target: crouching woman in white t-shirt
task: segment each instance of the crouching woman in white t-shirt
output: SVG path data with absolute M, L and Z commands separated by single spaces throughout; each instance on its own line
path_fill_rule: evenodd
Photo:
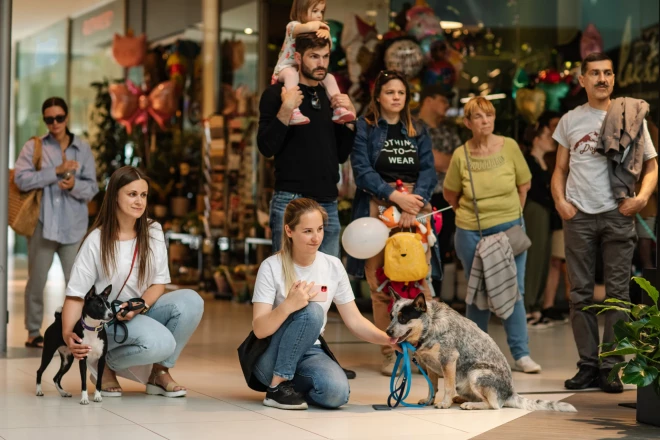
M 317 251 L 324 237 L 324 226 L 327 222 L 327 213 L 318 203 L 309 199 L 302 198 L 291 201 L 286 207 L 281 251 L 267 259 L 261 264 L 256 281 L 253 298 L 253 332 L 258 339 L 271 338 L 268 349 L 260 356 L 253 369 L 254 376 L 268 388 L 264 405 L 284 409 L 306 409 L 308 403 L 327 408 L 337 408 L 347 403 L 349 396 L 349 384 L 344 371 L 321 347 L 319 337 L 323 332 L 330 306 L 333 301 L 348 329 L 360 339 L 379 345 L 389 345 L 389 337 L 360 314 L 345 270 L 339 258 Z
M 66 291 L 66 297 L 62 312 L 64 341 L 77 359 L 84 358 L 90 349 L 72 330 L 81 316 L 84 297 L 93 285 L 98 293 L 112 284 L 109 300 L 123 300 L 122 309 L 133 298 L 143 298 L 145 307 L 127 313 L 125 317 L 118 316 L 126 325 L 128 332 L 127 339 L 122 328 L 111 325 L 107 328 L 108 348 L 102 382 L 102 396 L 119 397 L 122 391 L 115 373 L 147 383 L 147 393 L 173 397 L 186 396 L 186 389 L 176 383 L 169 373 L 187 342 L 201 320 L 204 304 L 200 296 L 192 290 L 181 290 L 165 293 L 165 285 L 170 282 L 166 245 L 161 225 L 148 219 L 146 209 L 149 186 L 144 175 L 136 168 L 127 166 L 117 170 L 111 176 L 98 218 L 86 236 L 77 255 Z

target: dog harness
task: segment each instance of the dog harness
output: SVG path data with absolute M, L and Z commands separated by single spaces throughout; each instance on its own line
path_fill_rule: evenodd
M 435 393 L 434 387 L 425 371 L 413 356 L 417 349 L 409 343 L 404 341 L 400 345 L 403 353 L 396 352 L 397 357 L 391 377 L 390 386 L 390 393 L 387 403 L 390 408 L 395 408 L 400 405 L 407 407 L 424 407 L 429 405 L 434 401 Z M 412 376 L 410 360 L 415 364 L 426 380 L 430 391 L 430 398 L 425 404 L 411 404 L 404 401 L 408 397 L 412 384 Z M 403 362 L 401 373 L 397 375 L 400 363 Z

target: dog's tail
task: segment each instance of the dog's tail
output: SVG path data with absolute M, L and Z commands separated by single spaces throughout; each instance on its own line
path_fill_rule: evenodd
M 543 410 L 547 411 L 570 412 L 577 412 L 576 408 L 573 405 L 563 402 L 544 400 L 534 400 L 528 399 L 517 394 L 513 394 L 502 406 L 506 407 L 523 409 L 529 411 Z

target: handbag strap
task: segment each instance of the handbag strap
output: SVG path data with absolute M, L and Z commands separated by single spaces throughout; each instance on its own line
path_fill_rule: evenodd
M 464 150 L 469 177 L 473 197 L 472 199 L 475 213 L 478 227 L 481 239 L 483 239 L 483 234 L 480 222 L 478 206 L 477 201 L 473 179 L 471 169 L 471 165 L 468 152 L 468 144 L 467 141 L 464 145 Z
M 34 140 L 33 159 L 32 157 L 33 164 L 36 170 L 39 171 L 41 170 L 42 162 L 42 139 L 35 135 L 32 139 Z

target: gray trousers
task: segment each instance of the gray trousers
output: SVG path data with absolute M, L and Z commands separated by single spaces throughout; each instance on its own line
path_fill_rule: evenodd
M 44 310 L 44 291 L 47 281 L 49 270 L 52 264 L 55 252 L 57 253 L 61 262 L 66 282 L 68 284 L 73 264 L 81 243 L 63 244 L 43 238 L 43 223 L 38 222 L 33 236 L 28 239 L 28 279 L 25 292 L 25 326 L 31 338 L 39 335 L 43 320 Z
M 622 215 L 618 210 L 594 215 L 580 212 L 572 219 L 564 222 L 565 246 L 568 276 L 571 284 L 570 301 L 570 315 L 573 332 L 579 355 L 578 367 L 583 366 L 599 367 L 599 336 L 596 310 L 582 310 L 593 303 L 596 260 L 602 255 L 596 255 L 599 243 L 602 252 L 606 297 L 629 301 L 629 288 L 632 260 L 637 237 L 633 218 Z M 618 311 L 604 312 L 605 326 L 602 343 L 610 343 L 614 341 L 614 324 L 620 320 L 628 320 L 628 314 Z M 612 368 L 614 364 L 624 360 L 624 356 L 611 356 L 601 359 L 600 368 L 607 369 Z

